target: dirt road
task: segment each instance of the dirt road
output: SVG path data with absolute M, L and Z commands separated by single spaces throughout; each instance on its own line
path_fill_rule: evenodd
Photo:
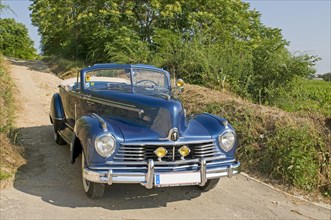
M 207 193 L 201 193 L 194 187 L 165 188 L 148 190 L 139 185 L 112 185 L 107 188 L 104 198 L 97 200 L 90 200 L 84 193 L 82 188 L 79 163 L 73 165 L 69 164 L 69 147 L 56 145 L 53 140 L 52 127 L 49 122 L 48 113 L 49 105 L 52 93 L 57 91 L 58 78 L 48 72 L 46 67 L 39 62 L 12 61 L 12 76 L 19 90 L 22 100 L 20 104 L 21 108 L 17 118 L 17 125 L 20 129 L 23 144 L 26 150 L 25 157 L 28 163 L 19 169 L 13 187 L 2 191 L 0 197 L 0 219 L 112 219 L 116 218 L 133 219 L 255 219 L 268 219 L 272 218 L 283 219 L 330 219 L 331 209 L 325 208 L 290 197 L 242 175 L 230 179 L 226 178 L 222 179 L 216 189 Z

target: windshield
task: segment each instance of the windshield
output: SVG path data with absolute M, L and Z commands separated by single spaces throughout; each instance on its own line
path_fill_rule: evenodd
M 132 72 L 133 85 L 137 88 L 141 88 L 152 91 L 152 90 L 156 90 L 165 92 L 169 90 L 168 80 L 167 79 L 166 75 L 160 72 L 150 70 L 142 69 L 133 69 Z
M 86 73 L 85 78 L 85 89 L 90 90 L 96 91 L 101 90 L 111 90 L 130 91 L 148 93 L 155 91 L 156 92 L 169 92 L 169 85 L 167 77 L 164 73 L 147 69 L 102 69 L 100 70 L 94 70 Z M 130 79 L 132 75 L 132 80 Z

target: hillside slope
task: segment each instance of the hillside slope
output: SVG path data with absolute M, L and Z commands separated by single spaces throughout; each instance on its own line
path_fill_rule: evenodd
M 261 174 L 290 186 L 295 186 L 303 189 L 307 191 L 312 191 L 319 189 L 325 196 L 331 196 L 331 169 L 330 165 L 331 145 L 331 133 L 330 118 L 326 118 L 320 115 L 316 115 L 309 113 L 291 113 L 272 107 L 254 104 L 239 97 L 227 91 L 218 91 L 195 85 L 185 85 L 185 91 L 181 97 L 188 115 L 201 112 L 209 112 L 227 118 L 234 127 L 238 133 L 239 139 L 238 157 L 243 163 L 243 170 Z

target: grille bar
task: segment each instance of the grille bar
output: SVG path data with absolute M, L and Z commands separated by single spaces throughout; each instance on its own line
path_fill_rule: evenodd
M 177 150 L 184 145 L 188 146 L 191 150 L 190 154 L 184 158 L 185 160 L 205 158 L 207 159 L 213 157 L 220 156 L 224 155 L 217 146 L 214 141 L 209 141 L 207 142 L 202 142 L 194 143 L 190 142 L 184 143 L 186 142 L 181 142 L 180 144 L 176 142 L 170 145 L 167 141 L 165 145 L 162 145 L 163 142 L 155 142 L 158 144 L 150 143 L 137 143 L 137 145 L 129 145 L 122 143 L 114 158 L 115 162 L 126 161 L 134 161 L 141 162 L 149 160 L 147 159 L 152 159 L 156 161 L 158 160 L 157 156 L 154 153 L 155 149 L 161 146 L 167 149 L 168 153 L 163 159 L 162 157 L 162 162 L 167 162 L 184 160 L 183 159 Z

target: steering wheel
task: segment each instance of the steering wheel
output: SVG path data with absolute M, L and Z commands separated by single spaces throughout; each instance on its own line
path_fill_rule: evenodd
M 150 83 L 154 85 L 154 86 L 158 86 L 157 83 L 153 82 L 155 81 L 149 80 L 141 80 L 137 82 L 136 81 L 135 85 L 145 83 L 145 86 L 149 85 L 147 84 Z

